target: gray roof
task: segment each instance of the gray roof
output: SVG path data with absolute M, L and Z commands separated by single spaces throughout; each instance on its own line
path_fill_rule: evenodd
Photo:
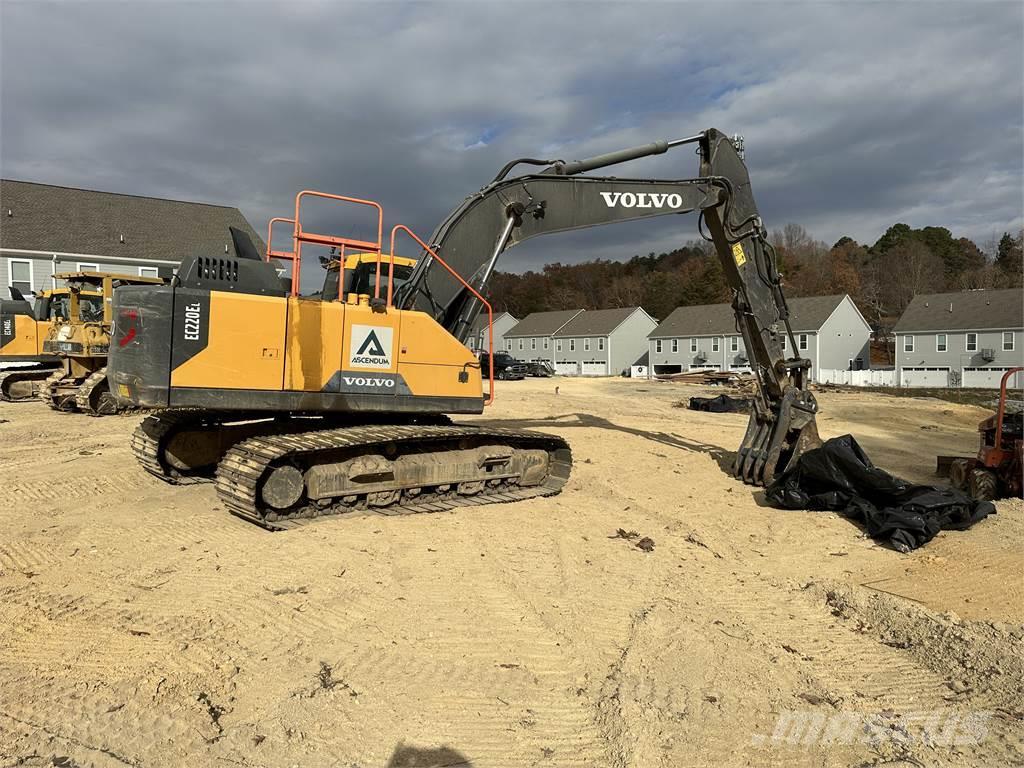
M 586 311 L 580 313 L 554 334 L 558 337 L 585 336 L 606 336 L 610 334 L 640 307 L 632 307 Z
M 981 290 L 919 295 L 912 300 L 894 327 L 894 332 L 990 329 L 1014 329 L 1024 327 L 1024 293 L 1019 289 Z
M 548 336 L 552 335 L 584 309 L 559 311 L 537 312 L 529 314 L 506 333 L 504 337 L 533 336 Z
M 485 329 L 487 325 L 487 316 L 486 311 L 482 310 L 470 327 L 470 335 L 477 335 Z M 497 323 L 502 317 L 506 316 L 511 317 L 514 322 L 517 319 L 508 312 L 498 312 L 493 314 L 493 322 Z
M 734 313 L 730 304 L 722 304 L 678 307 L 655 329 L 649 334 L 647 338 L 663 338 L 714 335 L 738 335 Z M 789 298 L 787 302 L 790 310 L 790 321 L 794 332 L 816 332 L 834 311 L 844 298 L 845 294 L 827 296 Z
M 233 255 L 234 248 L 228 227 L 233 226 L 248 233 L 261 255 L 265 249 L 263 241 L 237 208 L 225 206 L 112 193 L 12 180 L 0 180 L 0 248 L 175 261 L 193 253 L 223 254 L 225 245 Z

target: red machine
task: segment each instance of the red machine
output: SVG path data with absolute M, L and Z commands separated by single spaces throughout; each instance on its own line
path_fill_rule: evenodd
M 973 497 L 980 500 L 989 500 L 1011 496 L 1022 496 L 1022 474 L 1024 470 L 1024 413 L 1006 414 L 1007 387 L 1009 379 L 1024 368 L 1016 367 L 1007 371 L 1002 378 L 997 412 L 979 424 L 980 446 L 977 456 L 973 458 L 953 457 L 938 457 L 939 474 L 944 474 L 947 470 L 952 486 L 968 490 Z

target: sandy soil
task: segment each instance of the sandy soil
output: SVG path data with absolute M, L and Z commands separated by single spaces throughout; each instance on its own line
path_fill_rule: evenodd
M 1002 501 L 997 514 L 969 531 L 945 533 L 910 556 L 879 547 L 851 523 L 833 514 L 777 511 L 720 469 L 739 443 L 746 416 L 694 413 L 672 406 L 701 388 L 656 382 L 561 380 L 503 381 L 487 420 L 548 430 L 570 439 L 576 464 L 570 483 L 559 497 L 431 515 L 332 519 L 284 533 L 270 534 L 223 512 L 210 484 L 169 488 L 138 469 L 126 444 L 139 416 L 98 418 L 57 414 L 36 403 L 0 404 L 0 765 L 123 766 L 396 766 L 1009 765 L 1023 762 L 1024 504 Z M 926 399 L 824 393 L 822 434 L 854 433 L 878 464 L 914 480 L 929 481 L 936 453 L 972 453 L 982 409 Z M 651 553 L 614 534 L 619 527 L 654 539 Z

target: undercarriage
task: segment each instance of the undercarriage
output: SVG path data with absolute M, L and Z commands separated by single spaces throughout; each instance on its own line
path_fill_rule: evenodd
M 171 483 L 214 481 L 221 499 L 230 512 L 270 530 L 290 528 L 323 516 L 347 514 L 411 514 L 557 494 L 571 471 L 571 452 L 565 441 L 555 436 L 520 430 L 453 425 L 444 417 L 423 417 L 396 424 L 394 414 L 384 423 L 352 423 L 340 425 L 315 417 L 245 419 L 246 415 L 183 410 L 162 412 L 146 418 L 133 435 L 133 450 L 147 471 Z

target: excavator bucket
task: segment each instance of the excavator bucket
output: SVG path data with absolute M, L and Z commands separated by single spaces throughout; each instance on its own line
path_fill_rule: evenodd
M 812 394 L 794 387 L 789 387 L 777 405 L 768 406 L 761 397 L 755 399 L 746 431 L 732 469 L 733 476 L 749 484 L 764 486 L 793 466 L 802 454 L 821 445 L 816 424 L 817 405 Z

